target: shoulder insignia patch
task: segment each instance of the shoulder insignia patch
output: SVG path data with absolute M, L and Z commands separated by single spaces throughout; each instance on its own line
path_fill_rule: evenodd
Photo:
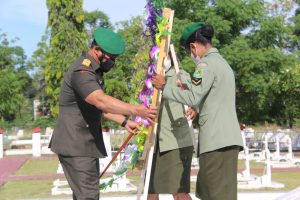
M 88 59 L 84 59 L 82 62 L 82 65 L 86 67 L 90 67 L 91 63 L 92 62 Z
M 194 71 L 193 77 L 198 78 L 202 78 L 203 73 L 203 69 L 199 67 L 197 69 L 196 67 L 195 73 Z
M 201 84 L 202 83 L 203 71 L 204 69 L 202 68 L 206 66 L 206 63 L 200 63 L 196 68 L 192 78 L 192 84 L 193 84 L 197 86 Z
M 202 82 L 202 78 L 198 78 L 194 77 L 192 79 L 192 84 L 196 85 L 197 86 L 201 84 Z

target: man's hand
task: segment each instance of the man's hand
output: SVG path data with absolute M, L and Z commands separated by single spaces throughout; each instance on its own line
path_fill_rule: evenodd
M 198 113 L 197 114 L 197 110 L 196 112 L 195 109 L 191 107 L 189 107 L 186 112 L 185 115 L 188 119 L 194 120 Z
M 136 122 L 132 121 L 128 119 L 128 120 L 125 126 L 126 130 L 135 135 L 137 134 L 140 129 L 139 124 Z
M 155 74 L 152 79 L 152 83 L 155 88 L 159 90 L 160 90 L 164 87 L 165 83 L 164 77 L 162 71 L 161 74 Z
M 147 107 L 144 105 L 136 105 L 135 115 L 134 113 L 134 115 L 146 118 L 152 125 L 155 121 L 155 120 L 157 113 L 157 107 L 151 105 L 148 107 Z
M 182 83 L 182 81 L 178 80 L 176 82 L 177 87 L 180 87 L 181 90 L 189 90 L 189 88 L 187 84 L 186 83 Z

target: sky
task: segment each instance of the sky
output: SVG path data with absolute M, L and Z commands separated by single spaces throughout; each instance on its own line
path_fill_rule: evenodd
M 6 33 L 9 40 L 19 38 L 15 44 L 23 48 L 28 58 L 32 57 L 32 53 L 37 49 L 37 44 L 41 39 L 42 36 L 45 32 L 47 21 L 48 10 L 46 6 L 46 0 L 0 0 L 0 33 Z M 128 20 L 132 17 L 143 14 L 146 3 L 146 0 L 83 0 L 83 10 L 90 11 L 98 10 L 107 14 L 113 24 L 121 21 Z

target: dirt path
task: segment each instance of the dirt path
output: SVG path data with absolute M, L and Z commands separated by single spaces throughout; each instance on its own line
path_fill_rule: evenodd
M 0 186 L 1 186 L 7 181 L 9 176 L 19 169 L 29 158 L 25 157 L 5 157 L 1 159 L 0 160 Z
M 57 159 L 57 157 L 55 156 L 44 156 L 42 157 L 37 158 L 29 157 L 5 157 L 2 159 L 0 159 L 0 186 L 1 186 L 6 182 L 10 180 L 39 180 L 46 179 L 65 178 L 64 174 L 55 174 L 57 173 L 49 174 L 27 175 L 13 175 L 19 168 L 29 160 L 40 159 Z

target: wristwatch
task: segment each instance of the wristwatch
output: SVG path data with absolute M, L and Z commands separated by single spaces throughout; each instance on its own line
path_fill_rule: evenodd
M 129 118 L 129 116 L 125 116 L 125 118 L 121 125 L 123 127 L 125 127 Z

